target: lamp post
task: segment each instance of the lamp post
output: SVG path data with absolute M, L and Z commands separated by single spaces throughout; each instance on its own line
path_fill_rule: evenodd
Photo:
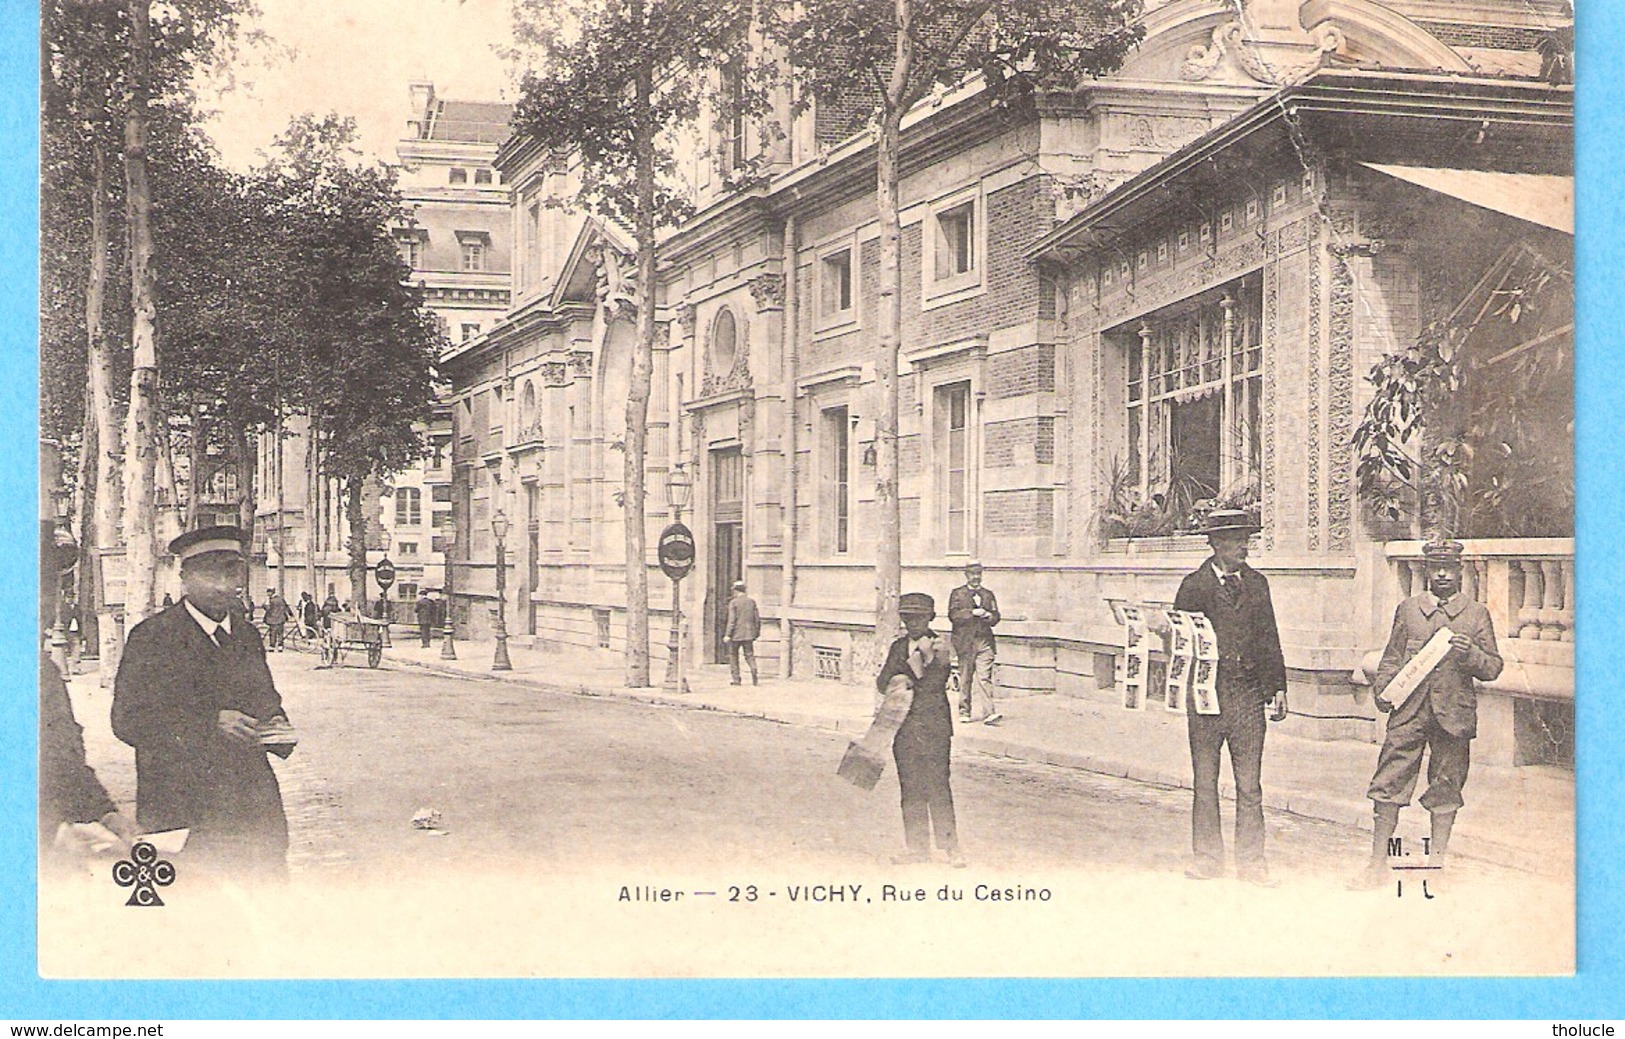
M 663 536 L 662 567 L 672 580 L 671 624 L 668 641 L 668 668 L 664 686 L 665 691 L 675 693 L 687 691 L 682 672 L 680 583 L 688 568 L 681 561 L 664 558 L 667 538 Z M 689 504 L 692 487 L 692 482 L 685 463 L 676 461 L 669 470 L 666 484 L 667 500 L 672 513 L 672 526 L 667 531 L 679 530 L 688 543 L 687 565 L 692 565 L 692 539 L 681 525 L 683 509 Z
M 496 671 L 512 670 L 507 648 L 506 611 L 505 549 L 505 537 L 509 527 L 509 522 L 504 512 L 499 508 L 491 518 L 491 527 L 496 543 L 496 593 L 498 601 L 495 633 L 496 645 L 491 670 Z
M 456 527 L 448 522 L 443 531 L 442 537 L 445 560 L 443 638 L 440 654 L 441 659 L 452 660 L 457 659 L 454 645 L 453 600 L 452 596 L 453 584 L 453 549 L 456 539 Z

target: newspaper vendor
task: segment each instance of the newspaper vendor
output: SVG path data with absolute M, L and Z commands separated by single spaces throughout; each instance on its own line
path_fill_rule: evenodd
M 1409 803 L 1418 780 L 1425 748 L 1428 755 L 1428 788 L 1419 801 L 1431 815 L 1430 851 L 1434 864 L 1442 864 L 1469 770 L 1471 741 L 1477 734 L 1476 681 L 1492 681 L 1503 668 L 1488 609 L 1462 592 L 1462 544 L 1449 540 L 1429 542 L 1423 549 L 1427 590 L 1402 602 L 1396 610 L 1392 630 L 1372 685 L 1377 710 L 1389 715 L 1385 738 L 1368 794 L 1374 806 L 1374 834 L 1371 856 L 1366 868 L 1350 882 L 1353 887 L 1377 887 L 1386 881 L 1387 844 L 1396 831 L 1400 809 Z M 1405 663 L 1441 629 L 1451 629 L 1450 651 L 1402 704 L 1396 704 L 1384 694 Z
M 1216 636 L 1218 654 L 1216 684 L 1218 715 L 1203 715 L 1193 708 L 1187 718 L 1193 773 L 1192 842 L 1195 862 L 1185 875 L 1199 881 L 1223 876 L 1224 862 L 1218 787 L 1221 750 L 1228 744 L 1236 790 L 1235 851 L 1238 878 L 1266 888 L 1278 885 L 1267 869 L 1261 773 L 1268 705 L 1270 721 L 1281 721 L 1286 715 L 1286 670 L 1268 580 L 1247 564 L 1250 538 L 1259 531 L 1258 523 L 1241 510 L 1215 510 L 1209 514 L 1203 528 L 1214 554 L 1181 582 L 1174 605 L 1180 611 L 1205 614 Z
M 928 627 L 935 615 L 933 597 L 920 592 L 901 595 L 898 610 L 906 631 L 893 642 L 876 684 L 883 693 L 894 678 L 912 682 L 914 691 L 907 715 L 896 732 L 892 747 L 899 781 L 906 851 L 893 859 L 894 863 L 929 862 L 932 835 L 955 867 L 965 865 L 958 844 L 954 804 L 950 786 L 950 763 L 952 720 L 945 690 L 950 671 L 949 643 Z

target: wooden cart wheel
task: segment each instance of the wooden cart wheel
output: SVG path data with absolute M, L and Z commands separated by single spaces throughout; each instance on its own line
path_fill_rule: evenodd
M 367 648 L 367 663 L 369 668 L 377 668 L 380 664 L 382 653 L 382 646 L 379 644 L 369 644 Z

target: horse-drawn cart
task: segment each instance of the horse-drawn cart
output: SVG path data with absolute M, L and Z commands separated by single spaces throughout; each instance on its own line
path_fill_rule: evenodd
M 321 667 L 332 667 L 343 663 L 345 653 L 350 650 L 364 651 L 368 668 L 376 668 L 380 664 L 383 649 L 389 642 L 387 621 L 357 614 L 337 615 L 331 617 L 331 628 L 322 634 L 319 647 Z

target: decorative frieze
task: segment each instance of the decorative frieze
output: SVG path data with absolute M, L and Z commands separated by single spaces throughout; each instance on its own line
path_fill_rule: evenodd
M 1321 396 L 1320 365 L 1322 349 L 1321 326 L 1322 259 L 1318 252 L 1311 251 L 1308 267 L 1307 361 L 1306 378 L 1308 408 L 1307 427 L 1307 463 L 1306 486 L 1307 547 L 1311 551 L 1318 551 L 1321 541 L 1320 508 L 1321 474 L 1320 470 L 1321 442 Z M 1318 242 L 1318 228 L 1311 238 Z
M 1352 445 L 1354 377 L 1353 372 L 1354 320 L 1354 289 L 1352 273 L 1345 258 L 1335 255 L 1332 260 L 1329 324 L 1330 346 L 1327 377 L 1329 466 L 1328 481 L 1328 546 L 1335 551 L 1347 550 L 1352 539 Z
M 557 387 L 568 385 L 570 381 L 567 363 L 561 361 L 549 361 L 542 364 L 543 377 L 547 385 Z

